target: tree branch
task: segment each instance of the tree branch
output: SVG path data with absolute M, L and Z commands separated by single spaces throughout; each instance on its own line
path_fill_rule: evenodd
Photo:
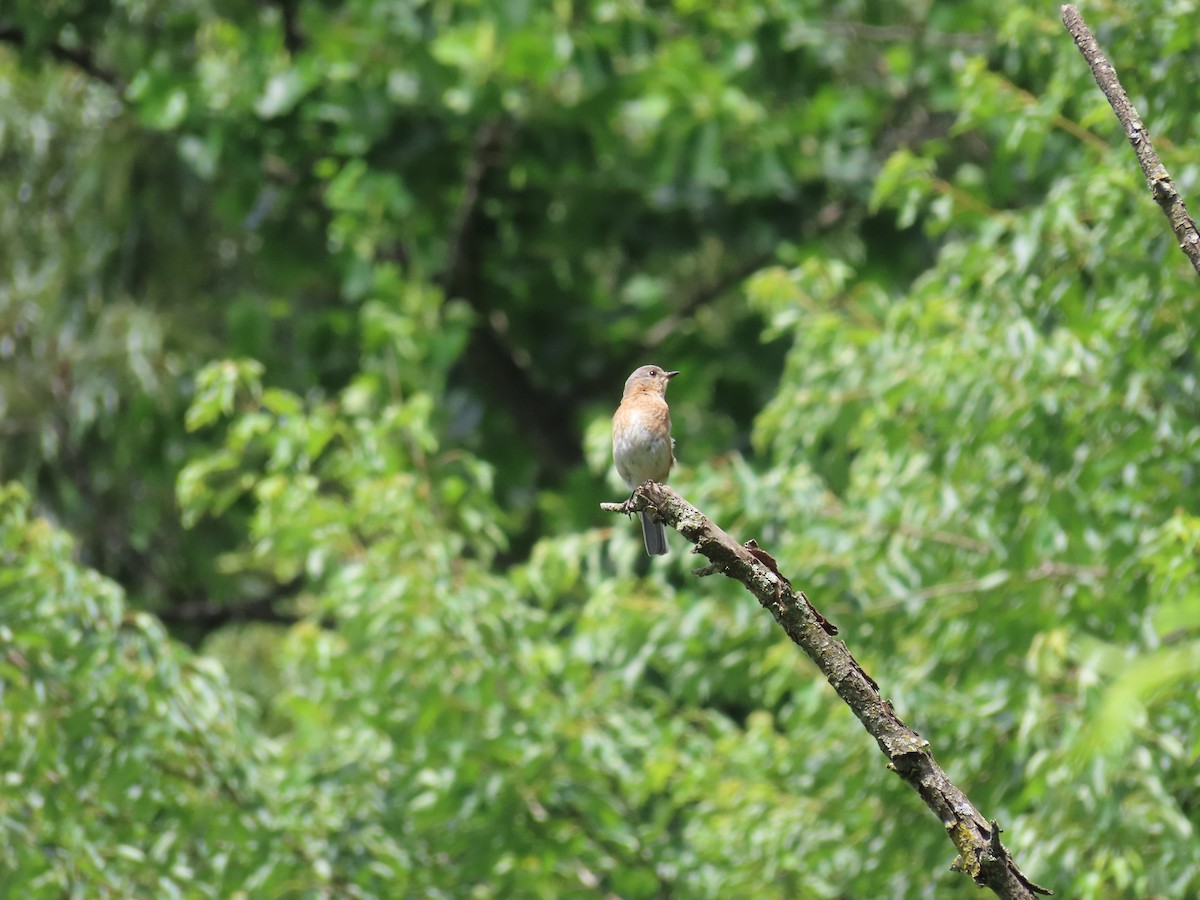
M 1147 131 L 1121 84 L 1115 69 L 1098 44 L 1075 5 L 1068 4 L 1061 7 L 1062 21 L 1091 69 L 1095 79 L 1121 123 L 1138 159 L 1154 198 L 1167 217 L 1182 249 L 1196 271 L 1200 275 L 1200 234 L 1173 182 L 1154 149 Z
M 70 48 L 56 42 L 49 42 L 43 45 L 50 56 L 59 61 L 70 63 L 88 75 L 107 84 L 120 92 L 126 87 L 121 78 L 115 73 L 99 65 L 88 51 Z M 0 32 L 0 43 L 6 43 L 19 48 L 26 48 L 28 38 L 22 29 L 14 27 L 1 27 Z
M 642 346 L 638 351 L 656 348 L 683 322 L 693 318 L 700 309 L 723 295 L 771 262 L 775 256 L 775 247 L 769 250 L 753 253 L 716 278 L 713 282 L 696 290 L 675 310 L 646 331 Z
M 306 46 L 306 39 L 300 27 L 297 5 L 297 0 L 278 0 L 278 6 L 281 14 L 284 45 L 290 54 L 294 56 Z
M 485 281 L 481 274 L 488 223 L 483 207 L 487 178 L 502 163 L 504 150 L 512 136 L 512 126 L 494 118 L 482 124 L 473 138 L 471 155 L 464 173 L 462 193 L 447 240 L 446 263 L 437 280 L 448 298 L 463 298 L 477 315 L 466 360 L 474 371 L 476 383 L 487 385 L 503 402 L 520 432 L 538 457 L 542 470 L 556 478 L 583 457 L 576 430 L 572 424 L 571 406 L 563 396 L 542 389 L 531 376 L 528 353 L 505 338 L 505 314 L 490 302 Z
M 493 119 L 484 123 L 475 134 L 470 158 L 465 175 L 462 194 L 455 217 L 453 228 L 447 243 L 446 264 L 439 280 L 447 294 L 467 293 L 468 267 L 477 249 L 481 192 L 484 177 L 497 163 L 507 137 L 498 120 Z
M 927 742 L 898 718 L 890 702 L 882 697 L 877 684 L 865 673 L 842 641 L 834 640 L 835 629 L 818 614 L 802 591 L 796 590 L 778 572 L 771 557 L 752 543 L 741 545 L 670 488 L 650 481 L 640 486 L 628 502 L 600 504 L 603 510 L 624 513 L 650 509 L 695 545 L 693 552 L 705 556 L 712 563 L 701 572 L 720 572 L 742 583 L 771 614 L 789 636 L 815 663 L 889 759 L 889 766 L 916 792 L 941 821 L 959 854 L 953 867 L 969 874 L 978 885 L 990 888 L 999 898 L 1027 900 L 1050 891 L 1033 883 L 1021 872 L 999 840 L 999 827 L 987 820 L 935 761 Z
M 167 625 L 173 627 L 185 626 L 199 629 L 206 634 L 232 623 L 254 622 L 290 625 L 302 620 L 302 615 L 281 610 L 276 605 L 281 602 L 295 597 L 303 585 L 303 579 L 298 577 L 274 586 L 265 595 L 235 602 L 222 602 L 205 598 L 193 599 L 173 598 L 171 604 L 155 611 L 159 619 Z M 330 623 L 322 622 L 323 628 Z

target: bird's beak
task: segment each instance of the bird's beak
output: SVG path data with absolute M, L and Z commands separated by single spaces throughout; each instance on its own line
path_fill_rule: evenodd
M 681 373 L 678 371 L 667 371 L 669 372 L 664 372 L 664 376 L 669 380 Z

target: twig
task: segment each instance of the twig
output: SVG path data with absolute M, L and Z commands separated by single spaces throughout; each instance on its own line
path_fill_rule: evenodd
M 1200 234 L 1173 182 L 1154 149 L 1147 131 L 1120 82 L 1115 69 L 1102 50 L 1083 19 L 1077 7 L 1070 3 L 1061 7 L 1062 21 L 1091 69 L 1095 79 L 1121 123 L 1138 159 L 1154 198 L 1167 217 L 1182 249 L 1196 271 L 1200 275 Z
M 1043 580 L 1077 581 L 1094 581 L 1105 577 L 1109 570 L 1103 566 L 1084 566 L 1047 560 L 1035 567 L 1028 569 L 1019 578 L 1027 584 Z M 926 600 L 964 594 L 981 593 L 1010 584 L 1010 578 L 995 579 L 986 577 L 959 582 L 938 584 L 911 592 L 906 596 L 911 600 Z M 875 609 L 891 606 L 897 603 L 876 604 Z
M 927 29 L 922 26 L 879 26 L 858 22 L 845 22 L 828 21 L 812 26 L 800 26 L 795 29 L 796 37 L 815 42 L 828 42 L 831 37 L 847 38 L 853 41 L 873 42 L 891 44 L 902 42 L 918 42 L 925 45 L 964 50 L 970 52 L 978 52 L 988 47 L 988 36 L 981 34 L 943 32 Z
M 949 531 L 928 528 L 902 523 L 894 525 L 882 525 L 876 530 L 885 531 L 889 529 L 902 536 L 952 546 L 979 554 L 988 553 L 991 549 L 990 545 L 982 541 Z M 819 510 L 820 514 L 839 520 L 853 521 L 843 505 L 830 496 Z
M 705 556 L 712 564 L 709 568 L 741 582 L 772 615 L 785 632 L 815 663 L 889 759 L 889 767 L 917 792 L 942 823 L 959 853 L 953 868 L 968 873 L 978 885 L 990 888 L 999 898 L 1027 900 L 1050 891 L 1033 883 L 1022 873 L 998 839 L 995 822 L 989 823 L 935 761 L 927 742 L 898 718 L 890 702 L 883 698 L 876 683 L 865 673 L 844 644 L 827 632 L 807 598 L 761 560 L 764 554 L 740 544 L 671 489 L 650 481 L 638 487 L 629 503 L 601 503 L 604 511 L 623 512 L 629 507 L 638 511 L 648 508 L 695 545 L 693 552 Z

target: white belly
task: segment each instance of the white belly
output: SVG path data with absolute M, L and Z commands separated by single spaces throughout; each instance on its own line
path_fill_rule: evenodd
M 629 488 L 633 489 L 647 480 L 663 481 L 669 473 L 672 461 L 672 442 L 669 436 L 660 436 L 645 427 L 643 417 L 635 414 L 630 419 L 626 428 L 621 431 L 619 436 L 614 436 L 613 449 L 614 459 L 618 473 Z

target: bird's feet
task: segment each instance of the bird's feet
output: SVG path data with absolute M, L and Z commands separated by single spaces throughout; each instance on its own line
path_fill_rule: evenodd
M 638 491 L 648 485 L 654 485 L 657 483 L 652 479 L 648 479 L 643 482 L 631 493 L 630 497 L 619 506 L 618 511 L 630 516 L 641 511 L 645 507 L 639 507 L 636 503 L 638 496 Z M 655 507 L 647 507 L 652 510 Z

